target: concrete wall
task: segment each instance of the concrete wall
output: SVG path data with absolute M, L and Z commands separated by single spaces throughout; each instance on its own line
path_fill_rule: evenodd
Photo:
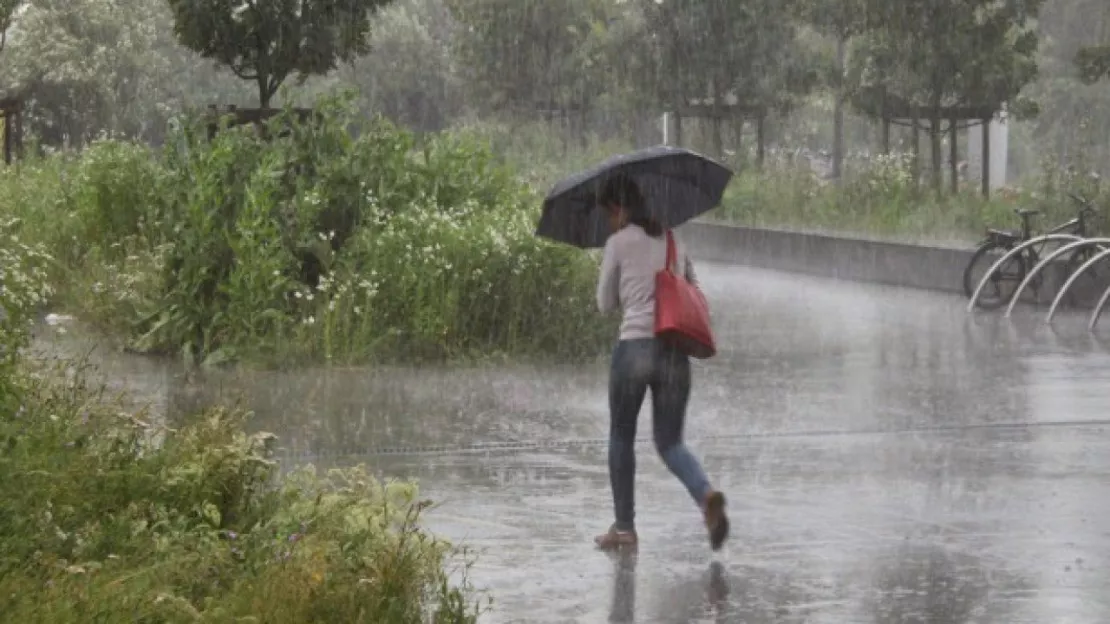
M 974 245 L 962 248 L 914 245 L 893 242 L 698 222 L 691 222 L 682 226 L 680 235 L 687 244 L 691 255 L 697 259 L 799 273 L 820 277 L 915 288 L 963 294 L 963 273 L 974 252 Z M 1056 267 L 1046 270 L 1046 280 L 1041 292 L 1041 301 L 1051 301 L 1060 283 L 1063 272 L 1062 262 Z M 1110 261 L 1096 273 L 1105 285 L 1093 287 L 1100 293 L 1110 286 Z M 1083 292 L 1081 297 L 1088 300 L 1093 294 Z

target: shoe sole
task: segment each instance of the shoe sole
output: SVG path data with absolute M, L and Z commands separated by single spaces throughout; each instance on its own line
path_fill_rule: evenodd
M 728 538 L 730 527 L 729 521 L 724 511 L 726 501 L 724 495 L 720 492 L 714 492 L 709 497 L 706 504 L 706 514 L 709 531 L 710 542 L 712 550 L 716 551 L 720 549 L 727 538 Z
M 629 549 L 633 549 L 638 547 L 638 538 L 624 536 L 620 537 L 606 536 L 595 538 L 595 545 L 599 550 L 606 551 L 617 551 Z

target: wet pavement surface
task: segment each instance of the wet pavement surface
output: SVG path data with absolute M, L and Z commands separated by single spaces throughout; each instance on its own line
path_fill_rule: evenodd
M 469 579 L 494 600 L 487 622 L 1101 623 L 1110 621 L 1110 331 L 1101 339 L 1086 332 L 1086 314 L 1061 314 L 1052 329 L 1040 323 L 1044 310 L 1019 309 L 1010 321 L 995 314 L 966 315 L 964 299 L 923 292 L 832 282 L 742 268 L 705 265 L 700 268 L 714 315 L 721 355 L 697 364 L 686 437 L 717 486 L 728 494 L 733 538 L 720 553 L 710 553 L 699 513 L 651 448 L 647 402 L 641 417 L 637 486 L 637 523 L 642 543 L 635 557 L 615 557 L 594 551 L 591 538 L 612 522 L 604 442 L 607 434 L 606 361 L 571 369 L 377 370 L 247 374 L 206 383 L 204 393 L 238 398 L 258 411 L 258 426 L 281 434 L 289 460 L 327 465 L 365 463 L 384 476 L 414 477 L 438 504 L 428 517 L 430 527 L 478 555 Z M 172 407 L 212 398 L 181 387 L 172 371 L 122 363 L 118 373 Z

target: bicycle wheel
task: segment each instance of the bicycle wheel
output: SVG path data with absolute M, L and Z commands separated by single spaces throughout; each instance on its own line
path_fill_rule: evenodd
M 976 303 L 977 307 L 987 310 L 993 310 L 1007 304 L 1013 296 L 1018 286 L 1025 277 L 1027 268 L 1023 253 L 1010 258 L 992 274 L 990 279 L 981 292 Z M 965 295 L 970 299 L 985 274 L 1011 247 L 992 242 L 986 242 L 976 250 L 964 271 L 963 284 Z
M 1070 307 L 1089 308 L 1093 307 L 1098 301 L 1106 287 L 1107 279 L 1110 274 L 1110 259 L 1105 259 L 1087 269 L 1072 285 L 1065 296 L 1064 302 Z M 1067 280 L 1074 274 L 1076 270 L 1099 252 L 1099 248 L 1095 246 L 1088 246 L 1079 249 L 1070 255 L 1065 263 L 1063 279 Z

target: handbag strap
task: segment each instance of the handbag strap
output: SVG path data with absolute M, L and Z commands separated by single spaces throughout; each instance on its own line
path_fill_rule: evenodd
M 672 272 L 675 272 L 675 266 L 677 263 L 676 252 L 676 248 L 672 232 L 669 228 L 666 232 L 666 242 L 667 246 L 666 253 L 665 269 Z

